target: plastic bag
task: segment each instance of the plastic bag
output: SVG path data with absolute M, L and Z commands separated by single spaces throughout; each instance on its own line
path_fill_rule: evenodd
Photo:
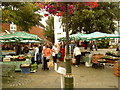
M 51 57 L 52 56 L 46 56 L 46 60 L 49 60 Z
M 76 59 L 74 58 L 72 58 L 72 64 L 75 64 L 76 63 Z
M 58 53 L 57 56 L 57 58 L 61 58 L 61 53 Z
M 48 65 L 48 67 L 53 67 L 54 66 L 53 61 L 51 61 L 47 63 Z

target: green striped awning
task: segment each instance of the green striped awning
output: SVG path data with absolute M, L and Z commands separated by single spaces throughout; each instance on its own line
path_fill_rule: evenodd
M 41 39 L 36 35 L 31 34 L 24 32 L 16 32 L 14 33 L 5 35 L 1 36 L 0 35 L 0 40 L 43 40 Z

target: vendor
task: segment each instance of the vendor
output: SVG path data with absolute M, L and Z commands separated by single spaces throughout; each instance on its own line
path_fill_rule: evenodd
M 2 50 L 9 50 L 11 49 L 7 46 L 9 45 L 3 45 L 2 48 Z
M 29 51 L 29 49 L 27 45 L 25 45 L 25 47 L 23 49 L 23 54 L 27 54 Z
M 17 44 L 15 47 L 16 55 L 22 54 L 21 53 L 21 51 L 22 49 L 20 44 Z

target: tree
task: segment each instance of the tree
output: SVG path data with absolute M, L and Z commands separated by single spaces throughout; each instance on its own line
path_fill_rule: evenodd
M 79 10 L 74 11 L 72 16 L 71 17 L 71 27 L 70 27 L 73 31 L 72 33 L 80 32 L 83 31 L 87 33 L 91 33 L 97 31 L 101 32 L 110 33 L 114 32 L 116 29 L 114 25 L 116 24 L 112 21 L 116 18 L 116 16 L 113 12 L 116 7 L 116 3 L 112 3 L 102 2 L 97 4 L 99 4 L 99 6 L 91 9 L 89 9 L 85 7 L 79 8 Z
M 74 14 L 71 19 L 72 20 L 71 29 L 72 30 L 74 30 L 72 32 L 74 33 L 84 31 L 87 33 L 93 32 L 92 31 L 92 30 L 94 26 L 93 27 L 94 22 L 93 21 L 95 20 L 94 11 L 86 9 L 82 9 L 84 10 L 78 11 L 80 12 L 76 11 L 72 14 Z
M 115 23 L 113 21 L 116 17 L 115 13 L 112 12 L 114 11 L 116 7 L 116 3 L 110 2 L 112 3 L 106 2 L 98 2 L 100 3 L 94 2 L 75 2 L 73 3 L 68 3 L 68 15 L 69 19 L 67 25 L 68 23 L 69 28 L 67 29 L 72 30 L 73 30 L 73 33 L 84 31 L 87 33 L 91 33 L 96 31 L 108 33 L 111 33 L 115 31 L 115 25 L 114 27 Z M 39 5 L 41 8 L 46 10 L 47 11 L 51 14 L 56 15 L 58 13 L 59 13 L 63 12 L 62 17 L 62 24 L 65 25 L 65 14 L 64 14 L 66 10 L 65 9 L 65 4 L 61 3 L 55 3 L 51 2 L 53 3 L 45 3 L 47 4 L 40 3 Z M 46 6 L 43 6 L 44 5 Z
M 16 24 L 19 25 L 21 30 L 24 31 L 30 31 L 28 30 L 32 27 L 31 26 L 39 25 L 40 22 L 38 21 L 40 21 L 42 16 L 36 13 L 34 13 L 38 10 L 35 6 L 34 8 L 34 4 L 30 3 L 25 4 L 24 6 L 20 7 L 18 12 L 17 13 L 16 11 L 17 15 L 21 18 L 17 20 L 20 21 Z
M 10 22 L 9 23 L 13 22 L 17 25 L 18 25 L 21 31 L 24 31 L 29 32 L 29 28 L 30 30 L 32 26 L 34 26 L 38 25 L 43 26 L 39 21 L 41 20 L 42 16 L 39 14 L 34 12 L 36 12 L 40 9 L 33 3 L 16 3 L 18 4 L 12 3 L 4 3 L 2 4 L 6 7 L 4 9 L 3 7 L 3 12 L 2 16 L 3 18 L 2 22 L 8 22 L 6 23 Z
M 118 34 L 120 34 L 120 13 L 119 15 L 120 9 L 120 1 L 117 3 L 114 4 L 118 4 L 114 6 L 116 7 L 112 10 L 116 17 L 115 20 L 118 21 Z
M 114 9 L 112 11 L 115 15 L 116 16 L 115 20 L 120 20 L 120 13 L 119 15 L 120 9 L 120 2 L 116 3 L 115 2 Z
M 96 19 L 94 19 L 99 21 L 95 21 L 97 26 L 96 29 L 99 31 L 107 33 L 112 33 L 116 30 L 115 25 L 116 24 L 112 21 L 114 21 L 116 17 L 115 13 L 113 13 L 114 9 L 116 8 L 117 4 L 116 2 L 101 2 L 99 3 L 99 7 L 98 7 L 93 11 L 95 11 L 95 15 Z
M 49 41 L 54 42 L 54 17 L 53 16 L 49 16 L 48 19 L 49 20 L 46 20 L 47 25 L 46 26 L 45 36 L 46 36 Z

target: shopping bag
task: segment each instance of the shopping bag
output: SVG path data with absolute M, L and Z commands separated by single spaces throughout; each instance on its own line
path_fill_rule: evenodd
M 54 63 L 54 70 L 57 71 L 57 63 Z
M 72 58 L 72 64 L 75 64 L 76 63 L 76 59 L 74 58 Z
M 46 60 L 49 60 L 51 57 L 52 56 L 46 56 Z
M 58 53 L 57 56 L 57 58 L 61 58 L 61 53 Z
M 55 56 L 55 53 L 53 51 L 52 56 Z
M 66 62 L 66 56 L 64 56 L 64 62 Z
M 54 65 L 53 66 L 53 61 L 48 61 L 50 62 L 47 62 L 48 67 L 53 67 Z
M 92 66 L 87 62 L 85 62 L 85 66 L 88 67 Z

